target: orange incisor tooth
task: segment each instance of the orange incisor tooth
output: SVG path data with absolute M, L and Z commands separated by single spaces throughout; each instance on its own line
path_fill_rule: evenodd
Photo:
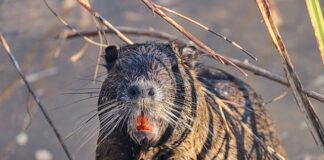
M 138 116 L 137 119 L 137 123 L 135 124 L 137 124 L 136 128 L 138 129 L 136 130 L 150 130 L 150 126 L 148 122 L 148 119 L 146 117 L 142 116 Z

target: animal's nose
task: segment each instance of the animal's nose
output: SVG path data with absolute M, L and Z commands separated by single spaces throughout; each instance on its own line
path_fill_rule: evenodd
M 150 86 L 143 86 L 137 85 L 133 85 L 128 88 L 128 93 L 127 93 L 130 98 L 136 100 L 134 99 L 145 98 L 154 98 L 155 94 L 155 92 L 154 87 Z

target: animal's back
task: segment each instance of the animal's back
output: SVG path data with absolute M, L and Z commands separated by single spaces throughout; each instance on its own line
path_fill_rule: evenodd
M 265 159 L 273 159 L 267 151 L 260 144 L 260 140 L 265 144 L 273 149 L 282 156 L 286 157 L 285 152 L 279 138 L 278 132 L 270 115 L 268 114 L 261 98 L 249 85 L 233 76 L 219 69 L 207 67 L 203 65 L 197 68 L 197 75 L 198 79 L 205 88 L 216 97 L 223 99 L 228 106 L 229 110 L 223 110 L 228 125 L 231 131 L 230 135 L 227 134 L 225 125 L 222 120 L 223 130 L 221 131 L 215 131 L 219 135 L 215 135 L 213 142 L 215 145 L 210 145 L 210 149 L 203 155 L 198 158 L 205 159 L 258 159 L 256 160 Z M 209 106 L 212 106 L 215 120 L 218 124 L 221 116 L 220 108 L 210 96 L 206 95 L 206 100 Z M 246 128 L 242 127 L 242 123 L 245 123 Z M 259 141 L 256 137 L 260 138 Z M 254 137 L 251 132 L 255 135 Z

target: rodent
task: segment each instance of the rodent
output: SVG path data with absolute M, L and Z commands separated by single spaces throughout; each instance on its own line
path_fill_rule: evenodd
M 107 72 L 107 76 L 102 85 L 98 101 L 98 112 L 100 124 L 100 131 L 96 151 L 96 160 L 113 160 L 150 159 L 154 160 L 175 159 L 193 160 L 198 159 L 263 159 L 272 159 L 269 153 L 264 150 L 253 136 L 242 127 L 241 122 L 245 123 L 265 144 L 273 148 L 276 152 L 285 157 L 285 152 L 273 122 L 262 103 L 260 96 L 244 82 L 223 71 L 206 67 L 200 60 L 200 52 L 193 46 L 180 46 L 172 42 L 166 43 L 148 42 L 140 44 L 128 45 L 118 48 L 114 46 L 107 47 L 105 56 Z M 223 110 L 229 126 L 229 133 L 225 128 L 218 105 L 214 101 L 212 96 L 216 96 L 222 99 L 232 102 L 229 106 L 234 116 Z

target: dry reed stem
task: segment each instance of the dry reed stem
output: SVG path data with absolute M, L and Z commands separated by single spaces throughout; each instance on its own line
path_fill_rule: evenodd
M 54 132 L 62 147 L 66 155 L 69 160 L 72 160 L 71 154 L 69 152 L 59 132 L 58 131 L 49 115 L 39 100 L 37 96 L 33 90 L 31 86 L 27 80 L 25 75 L 23 74 L 20 66 L 18 62 L 12 53 L 9 46 L 7 42 L 3 36 L 1 32 L 0 35 L 0 42 L 3 47 L 4 48 L 12 63 L 14 64 L 15 68 L 24 82 L 29 92 L 39 107 L 45 118 Z
M 84 8 L 96 18 L 101 23 L 109 29 L 110 29 L 122 40 L 127 44 L 135 44 L 132 41 L 123 34 L 116 28 L 107 20 L 102 17 L 99 13 L 92 9 L 90 5 L 89 5 L 85 2 L 83 1 L 85 0 L 78 0 L 79 4 Z
M 160 39 L 163 39 L 171 41 L 177 41 L 184 44 L 188 42 L 184 41 L 186 40 L 180 39 L 168 33 L 154 30 L 153 28 L 145 29 L 132 27 L 124 26 L 119 26 L 115 28 L 118 28 L 122 33 L 126 34 L 138 36 L 145 36 L 152 37 Z M 98 32 L 96 31 L 84 31 L 79 33 L 87 37 L 98 36 Z M 69 32 L 66 37 L 66 39 L 71 39 L 80 37 L 79 36 L 79 35 L 73 32 Z M 108 29 L 102 31 L 106 33 L 109 34 L 113 34 L 113 31 Z
M 159 16 L 165 20 L 174 27 L 180 32 L 193 42 L 198 46 L 206 51 L 207 55 L 211 56 L 212 58 L 216 59 L 222 63 L 223 64 L 229 64 L 236 68 L 237 69 L 246 76 L 248 75 L 243 71 L 243 70 L 228 59 L 225 57 L 217 53 L 206 45 L 206 44 L 189 32 L 182 26 L 171 18 L 172 17 L 167 16 L 161 9 L 157 8 L 153 2 L 149 0 L 142 0 L 142 1 L 148 8 L 152 10 L 153 13 L 157 13 Z
M 100 62 L 102 53 L 103 53 L 103 47 L 100 46 L 99 49 L 97 56 L 97 61 L 94 75 L 93 79 L 93 83 L 96 83 L 96 79 L 99 71 Z M 104 33 L 104 30 L 103 32 L 100 25 L 97 20 L 93 17 L 93 22 L 95 23 L 97 31 L 97 34 L 99 38 L 100 43 L 103 43 L 103 36 L 102 32 Z M 108 46 L 108 41 L 107 44 Z
M 261 67 L 254 65 L 250 63 L 245 63 L 239 60 L 233 58 L 229 58 L 231 61 L 241 68 L 247 71 L 253 72 L 256 76 L 260 76 L 285 86 L 289 87 L 289 85 L 286 78 L 277 74 L 271 72 Z M 186 41 L 182 39 L 178 39 L 172 35 L 164 32 L 158 31 L 156 31 L 152 29 L 143 29 L 139 28 L 129 27 L 121 26 L 123 27 L 117 27 L 118 29 L 119 30 L 125 34 L 127 34 L 139 36 L 145 36 L 157 38 L 172 41 L 176 41 L 179 43 L 184 44 L 188 43 Z M 324 103 L 324 95 L 320 93 L 313 91 L 309 91 L 305 89 L 302 89 L 302 92 L 306 94 L 310 97 Z M 97 36 L 97 31 L 86 31 L 84 32 L 80 32 L 82 35 L 90 37 L 93 36 Z M 65 38 L 70 39 L 77 38 L 79 34 L 73 33 L 68 33 L 67 37 Z M 110 30 L 105 30 L 105 33 L 111 34 L 113 32 Z
M 298 76 L 290 59 L 282 39 L 280 35 L 279 31 L 272 18 L 272 14 L 269 8 L 269 4 L 267 0 L 255 0 L 259 8 L 268 30 L 274 44 L 277 49 L 282 62 L 284 71 L 286 75 L 287 79 L 296 101 L 300 109 L 304 115 L 310 131 L 316 143 L 321 149 L 323 152 L 324 148 L 324 129 L 319 118 L 318 117 L 315 110 L 313 106 L 309 100 L 307 95 L 302 92 L 303 88 Z

